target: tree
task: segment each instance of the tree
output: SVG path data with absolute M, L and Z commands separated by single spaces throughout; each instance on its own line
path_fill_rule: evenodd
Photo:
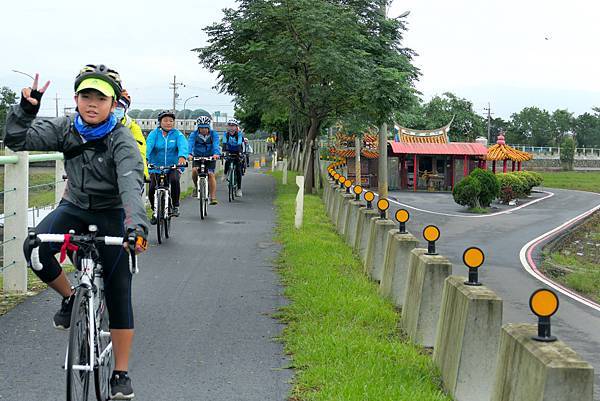
M 479 199 L 479 195 L 482 189 L 481 184 L 477 179 L 473 177 L 467 176 L 460 181 L 456 184 L 453 190 L 453 197 L 456 203 L 464 206 L 468 206 L 471 208 L 479 208 L 481 207 Z
M 17 94 L 7 87 L 5 86 L 0 89 L 0 133 L 3 133 L 5 125 L 7 113 L 10 106 L 16 103 Z
M 561 145 L 560 154 L 560 161 L 562 166 L 564 170 L 573 170 L 574 159 L 575 151 L 575 140 L 571 137 L 566 137 L 563 141 Z
M 551 134 L 552 138 L 548 144 L 550 146 L 559 146 L 565 136 L 572 131 L 575 120 L 572 113 L 568 112 L 568 110 L 561 109 L 557 109 L 551 114 L 552 128 Z
M 204 29 L 209 37 L 209 46 L 196 49 L 202 64 L 210 70 L 219 74 L 217 88 L 236 97 L 237 103 L 257 105 L 261 116 L 271 109 L 286 110 L 289 114 L 289 127 L 302 130 L 300 137 L 307 143 L 316 140 L 324 123 L 330 119 L 359 115 L 375 123 L 391 116 L 392 109 L 402 106 L 414 93 L 412 86 L 419 74 L 410 61 L 411 51 L 400 47 L 401 32 L 405 29 L 401 22 L 384 18 L 379 11 L 385 0 L 284 0 L 280 1 L 260 0 L 241 0 L 238 10 L 225 9 L 223 20 Z M 306 191 L 311 193 L 313 185 L 313 155 L 307 159 Z
M 419 127 L 425 129 L 433 129 L 441 127 L 447 124 L 452 120 L 452 124 L 450 128 L 449 135 L 451 141 L 473 141 L 478 136 L 487 136 L 486 130 L 483 118 L 474 112 L 472 103 L 466 99 L 457 97 L 454 93 L 447 92 L 440 96 L 436 96 L 423 106 L 425 127 Z
M 587 112 L 579 116 L 574 120 L 573 127 L 573 131 L 578 146 L 583 147 L 600 147 L 600 109 L 594 107 L 594 114 L 588 113 Z
M 130 109 L 129 111 L 128 109 L 128 114 L 131 118 L 135 119 L 140 118 L 139 115 L 140 117 L 141 110 L 137 109 Z
M 479 202 L 481 206 L 485 207 L 489 207 L 494 199 L 496 199 L 500 193 L 500 185 L 497 178 L 495 174 L 490 171 L 477 168 L 470 173 L 469 176 L 470 177 L 478 180 L 481 185 L 481 189 L 478 195 Z
M 511 144 L 524 144 L 536 146 L 547 146 L 551 143 L 554 129 L 555 129 L 551 116 L 548 111 L 540 109 L 536 107 L 528 107 L 511 116 L 511 121 L 507 135 L 507 142 Z

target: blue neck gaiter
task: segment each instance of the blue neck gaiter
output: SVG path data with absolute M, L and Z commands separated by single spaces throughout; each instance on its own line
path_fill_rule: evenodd
M 117 119 L 113 113 L 110 114 L 108 119 L 104 122 L 100 124 L 94 125 L 90 125 L 86 123 L 81 117 L 79 113 L 76 113 L 76 116 L 74 122 L 75 127 L 81 136 L 87 141 L 92 141 L 97 140 L 102 138 L 108 134 L 113 130 L 117 123 Z

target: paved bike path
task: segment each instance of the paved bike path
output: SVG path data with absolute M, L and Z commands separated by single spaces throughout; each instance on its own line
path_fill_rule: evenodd
M 288 364 L 282 345 L 274 340 L 283 328 L 269 316 L 285 302 L 272 264 L 278 249 L 272 241 L 274 224 L 274 181 L 270 177 L 250 171 L 244 178 L 244 198 L 228 204 L 225 184 L 219 183 L 220 205 L 209 207 L 207 220 L 200 222 L 197 201 L 189 199 L 182 203 L 181 216 L 174 221 L 172 237 L 160 246 L 156 245 L 155 231 L 150 234 L 151 247 L 140 259 L 141 273 L 134 278 L 133 293 L 136 333 L 130 369 L 137 400 L 168 400 L 172 401 L 207 400 L 213 401 L 254 400 L 286 400 L 292 372 L 285 368 Z M 50 319 L 59 305 L 58 297 L 49 290 L 18 306 L 0 319 L 0 400 L 65 400 L 65 377 L 61 369 L 68 335 L 52 328 Z

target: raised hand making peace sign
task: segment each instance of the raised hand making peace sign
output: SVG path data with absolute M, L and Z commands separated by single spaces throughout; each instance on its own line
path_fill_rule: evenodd
M 22 90 L 21 102 L 21 107 L 27 114 L 31 114 L 36 115 L 39 110 L 42 96 L 50 85 L 50 81 L 47 81 L 43 87 L 38 88 L 39 82 L 39 74 L 36 73 L 33 83 L 32 87 L 27 87 Z

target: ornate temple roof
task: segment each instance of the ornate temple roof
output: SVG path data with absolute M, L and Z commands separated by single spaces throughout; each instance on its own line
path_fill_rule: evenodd
M 533 159 L 533 155 L 530 153 L 520 151 L 513 148 L 506 144 L 504 135 L 499 135 L 497 143 L 489 147 L 486 157 L 486 160 L 493 161 L 498 161 L 509 160 L 517 162 L 529 161 L 529 160 Z

